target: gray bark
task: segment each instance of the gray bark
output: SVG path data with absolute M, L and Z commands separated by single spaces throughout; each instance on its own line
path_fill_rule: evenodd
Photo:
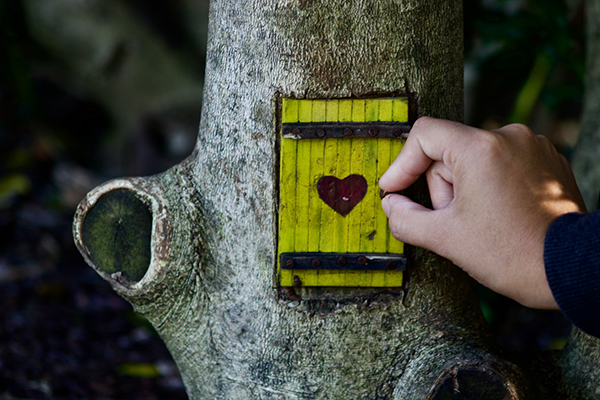
M 577 181 L 589 211 L 595 210 L 599 199 L 600 183 L 600 168 L 598 168 L 598 162 L 600 151 L 600 25 L 600 0 L 589 0 L 587 4 L 587 49 L 584 106 L 580 136 L 571 163 Z
M 343 287 L 300 299 L 279 290 L 275 283 L 278 179 L 278 102 L 280 98 L 338 98 L 411 93 L 418 102 L 418 114 L 458 120 L 462 119 L 462 4 L 458 1 L 419 0 L 299 1 L 258 0 L 245 2 L 214 0 L 211 6 L 207 68 L 201 124 L 196 149 L 189 159 L 158 177 L 116 179 L 95 189 L 80 203 L 73 228 L 76 243 L 89 264 L 155 326 L 177 362 L 191 399 L 297 398 L 302 399 L 439 399 L 460 394 L 461 398 L 532 399 L 540 392 L 553 393 L 553 382 L 535 381 L 535 377 L 499 356 L 489 336 L 467 277 L 449 262 L 423 249 L 409 249 L 409 279 L 404 291 L 356 290 Z M 128 221 L 135 221 L 118 189 L 131 193 L 151 210 L 152 226 L 121 237 Z M 150 264 L 140 271 L 123 262 L 121 248 L 148 241 Z

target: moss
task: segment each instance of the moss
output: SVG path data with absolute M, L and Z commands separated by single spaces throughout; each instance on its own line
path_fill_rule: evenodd
M 149 267 L 151 258 L 151 248 L 152 214 L 147 203 L 141 200 L 130 190 L 121 189 L 111 191 L 103 195 L 90 210 L 82 224 L 82 236 L 83 242 L 89 250 L 91 259 L 100 270 L 108 274 L 121 272 L 121 276 L 132 282 L 136 282 L 142 279 Z

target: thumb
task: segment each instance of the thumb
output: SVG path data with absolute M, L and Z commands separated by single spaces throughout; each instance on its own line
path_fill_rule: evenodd
M 444 236 L 441 231 L 445 224 L 440 221 L 440 217 L 443 216 L 443 210 L 431 210 L 415 202 L 404 196 L 396 194 L 389 194 L 382 201 L 382 207 L 389 220 L 389 224 L 392 235 L 398 240 L 415 246 L 422 247 L 435 251 L 437 247 L 441 246 L 440 240 L 443 240 Z

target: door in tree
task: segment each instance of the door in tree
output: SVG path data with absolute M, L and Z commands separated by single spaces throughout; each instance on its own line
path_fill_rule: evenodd
M 380 190 L 377 182 L 402 149 L 402 139 L 409 130 L 407 97 L 387 98 L 311 100 L 282 99 L 281 108 L 280 198 L 279 213 L 278 271 L 279 285 L 375 287 L 398 287 L 403 285 L 403 271 L 405 267 L 404 246 L 391 236 L 386 217 L 381 208 Z

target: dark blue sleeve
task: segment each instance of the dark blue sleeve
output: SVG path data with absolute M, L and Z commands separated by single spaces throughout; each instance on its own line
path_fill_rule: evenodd
M 573 324 L 585 332 L 596 337 L 600 337 L 600 212 L 597 211 L 591 214 L 570 213 L 559 217 L 549 228 L 546 235 L 544 250 L 544 258 L 547 278 L 556 301 L 562 311 Z

